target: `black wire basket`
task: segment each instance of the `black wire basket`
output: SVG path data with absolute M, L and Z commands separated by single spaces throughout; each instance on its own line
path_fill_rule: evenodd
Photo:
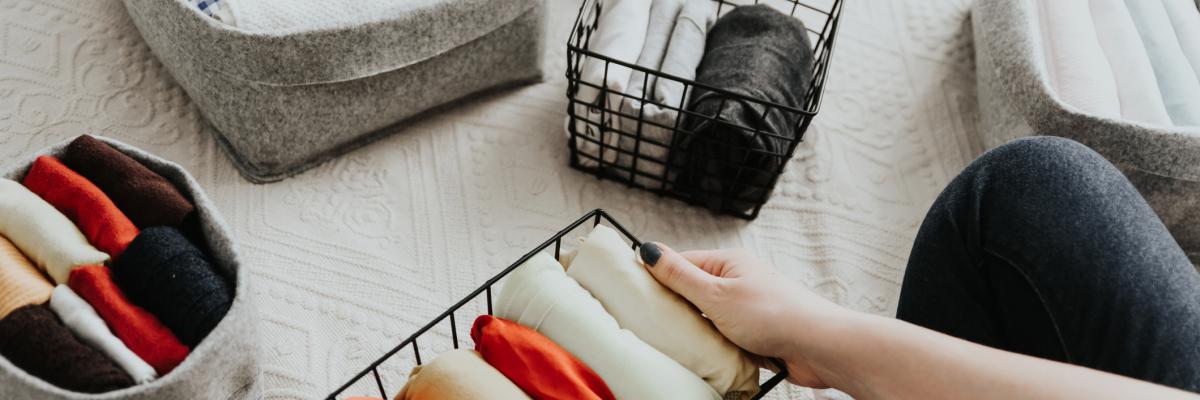
M 604 0 L 584 0 L 567 45 L 568 113 L 567 128 L 571 167 L 597 176 L 708 208 L 713 211 L 752 220 L 758 215 L 820 106 L 842 8 L 842 0 L 713 0 L 719 17 L 739 5 L 764 4 L 804 22 L 813 48 L 814 59 L 810 81 L 798 108 L 744 95 L 629 63 L 589 50 L 589 42 L 597 29 Z M 636 96 L 610 89 L 601 82 L 590 82 L 582 78 L 584 62 L 602 62 L 606 82 L 611 68 L 626 68 L 643 77 L 642 87 L 647 87 L 652 80 L 668 80 L 682 85 L 683 91 L 678 104 L 665 104 L 642 93 Z M 688 106 L 704 98 L 711 101 L 716 97 L 724 109 L 726 102 L 741 102 L 744 108 L 761 114 L 751 117 L 751 127 L 691 111 Z M 748 139 L 696 135 L 702 125 L 718 123 Z M 649 118 L 644 111 L 651 105 L 677 116 L 668 124 Z M 786 125 L 791 132 L 773 132 L 763 129 L 772 118 L 796 122 Z M 575 95 L 582 89 L 599 91 L 594 102 L 586 103 Z M 771 148 L 746 145 L 757 141 L 772 142 Z M 641 105 L 630 108 L 627 101 L 616 101 L 612 98 L 633 101 Z M 718 149 L 719 157 L 700 148 Z M 704 94 L 690 98 L 698 90 Z
M 572 234 L 586 235 L 590 228 L 603 223 L 616 229 L 630 242 L 635 251 L 641 242 L 635 236 L 603 210 L 597 209 L 588 213 L 561 230 L 484 283 L 370 364 L 337 389 L 328 395 L 325 399 L 333 400 L 345 395 L 361 396 L 366 395 L 375 396 L 375 390 L 382 399 L 391 399 L 390 395 L 395 395 L 407 381 L 385 382 L 380 373 L 381 366 L 394 358 L 401 358 L 396 355 L 406 349 L 411 349 L 416 365 L 422 365 L 423 361 L 422 354 L 430 354 L 429 350 L 434 339 L 446 341 L 448 345 L 440 347 L 458 349 L 461 345 L 457 316 L 466 314 L 468 325 L 465 329 L 470 330 L 469 322 L 476 316 L 469 310 L 471 304 L 486 303 L 486 314 L 493 315 L 492 298 L 493 287 L 514 270 L 540 252 L 553 248 L 555 259 L 559 259 L 564 239 Z M 760 385 L 760 391 L 753 399 L 759 399 L 786 378 L 787 374 L 784 364 L 777 360 L 771 360 L 774 367 L 780 370 Z M 363 390 L 361 382 L 367 382 L 370 393 L 346 393 L 352 389 Z M 449 336 L 436 334 L 431 331 L 449 328 Z M 422 342 L 426 347 L 427 351 L 422 351 Z M 435 336 L 432 339 L 422 335 Z M 582 227 L 583 231 L 575 232 Z

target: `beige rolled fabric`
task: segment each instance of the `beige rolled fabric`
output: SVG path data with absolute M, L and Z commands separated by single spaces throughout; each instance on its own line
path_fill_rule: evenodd
M 722 395 L 734 392 L 743 392 L 736 398 L 753 396 L 758 390 L 759 369 L 746 353 L 723 336 L 716 327 L 685 299 L 659 283 L 642 265 L 634 251 L 612 228 L 598 224 L 579 248 L 566 273 L 592 294 L 616 320 L 620 326 L 633 332 L 639 338 L 678 362 L 703 379 Z
M 45 303 L 50 297 L 54 287 L 21 252 L 18 248 L 5 237 L 0 236 L 0 319 L 4 318 L 12 311 L 25 305 Z
M 98 250 L 89 243 L 81 231 L 64 215 L 51 205 L 17 182 L 7 179 L 0 179 L 0 234 L 6 237 L 42 270 L 46 272 L 56 283 L 66 284 L 70 270 L 83 265 L 100 265 L 109 259 L 108 255 Z
M 413 369 L 407 382 L 394 400 L 466 400 L 485 399 L 508 400 L 526 400 L 531 399 L 525 393 L 497 370 L 485 362 L 476 351 L 464 349 L 457 349 L 442 353 L 431 362 Z
M 697 375 L 641 340 L 632 332 L 622 327 L 589 292 L 567 275 L 560 264 L 550 255 L 540 253 L 510 273 L 496 300 L 496 315 L 512 320 L 534 329 L 552 340 L 586 364 L 603 379 L 617 399 L 720 399 L 723 397 Z M 573 262 L 576 266 L 583 259 L 577 256 Z

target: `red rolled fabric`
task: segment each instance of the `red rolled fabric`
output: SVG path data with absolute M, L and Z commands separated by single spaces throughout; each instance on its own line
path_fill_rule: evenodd
M 49 203 L 75 223 L 91 244 L 101 251 L 109 254 L 115 261 L 138 233 L 138 229 L 101 190 L 85 178 L 67 167 L 54 156 L 39 156 L 22 181 L 23 185 Z
M 118 338 L 137 355 L 153 367 L 161 377 L 168 373 L 187 357 L 190 350 L 176 338 L 171 331 L 150 313 L 129 301 L 114 282 L 109 268 L 98 265 L 78 267 L 71 271 L 68 281 L 68 286 L 93 307 Z
M 593 399 L 616 400 L 603 380 L 589 367 L 552 341 L 534 330 L 512 321 L 489 315 L 482 315 L 474 321 L 471 331 L 471 337 L 476 343 L 475 348 L 486 361 L 534 399 Z

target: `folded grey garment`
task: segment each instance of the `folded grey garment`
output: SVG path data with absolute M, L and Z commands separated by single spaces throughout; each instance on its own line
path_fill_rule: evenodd
M 684 136 L 677 139 L 681 150 L 672 155 L 672 163 L 678 162 L 683 168 L 674 184 L 679 190 L 701 199 L 712 209 L 740 212 L 764 201 L 776 171 L 786 159 L 786 154 L 795 137 L 800 114 L 696 87 L 693 92 L 681 132 Z M 697 72 L 697 82 L 750 98 L 801 109 L 811 81 L 814 54 L 802 22 L 765 5 L 738 6 L 718 20 L 709 32 L 705 54 Z
M 635 174 L 635 182 L 647 188 L 665 188 L 662 181 L 674 178 L 663 175 L 679 110 L 685 106 L 685 84 L 680 80 L 664 78 L 653 80 L 649 97 L 653 100 L 642 108 L 639 100 L 627 99 L 622 104 L 622 113 L 629 115 L 640 115 L 642 120 L 650 122 L 639 124 L 633 119 L 623 122 L 624 132 L 635 136 L 639 131 L 643 139 L 639 145 L 634 136 L 621 136 L 619 143 L 620 148 L 629 152 L 619 154 L 617 165 L 629 168 L 634 165 L 632 154 L 637 154 L 639 159 L 635 166 L 640 174 Z M 688 0 L 677 15 L 664 56 L 658 69 L 662 73 L 688 80 L 695 79 L 697 69 L 704 55 L 706 36 L 717 16 L 716 2 L 707 0 Z

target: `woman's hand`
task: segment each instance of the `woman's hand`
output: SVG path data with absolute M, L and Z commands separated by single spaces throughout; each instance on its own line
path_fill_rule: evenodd
M 812 358 L 806 356 L 804 349 L 820 343 L 819 328 L 843 319 L 851 312 L 813 293 L 801 285 L 781 275 L 771 266 L 746 252 L 737 250 L 713 250 L 676 252 L 662 244 L 647 242 L 641 245 L 640 254 L 645 265 L 658 281 L 687 299 L 709 318 L 722 333 L 735 344 L 757 355 L 782 359 L 789 369 L 789 381 L 806 387 L 825 388 L 830 384 Z

